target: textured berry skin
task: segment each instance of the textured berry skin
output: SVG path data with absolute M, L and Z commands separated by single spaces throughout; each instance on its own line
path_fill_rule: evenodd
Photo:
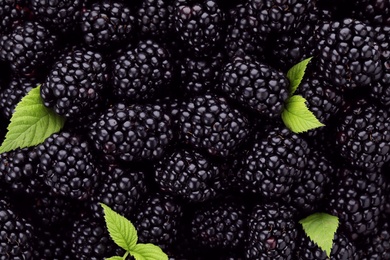
M 75 30 L 79 25 L 81 17 L 81 11 L 83 3 L 83 0 L 31 0 L 31 6 L 35 16 L 41 23 L 56 32 L 67 33 Z
M 367 87 L 371 83 L 377 82 L 380 79 L 382 71 L 382 65 L 380 61 L 380 54 L 379 46 L 375 41 L 373 28 L 358 20 L 347 18 L 339 21 L 326 22 L 319 26 L 318 31 L 318 42 L 317 49 L 318 55 L 318 67 L 323 75 L 335 85 L 342 89 L 354 89 L 360 87 Z
M 19 217 L 17 213 L 13 210 L 8 202 L 4 200 L 0 200 L 0 259 L 23 259 L 27 260 L 32 259 L 33 249 L 33 238 L 34 230 L 33 226 L 29 223 L 23 218 Z
M 287 260 L 294 259 L 295 250 L 297 249 L 297 243 L 298 231 L 294 217 L 295 209 L 275 202 L 269 204 L 257 205 L 253 208 L 248 221 L 248 233 L 245 250 L 245 259 L 264 259 Z
M 45 183 L 57 194 L 67 197 L 80 200 L 84 200 L 90 197 L 99 179 L 99 171 L 95 165 L 95 157 L 90 153 L 89 143 L 81 136 L 68 132 L 63 131 L 63 132 L 53 134 L 48 138 L 38 147 L 40 156 L 40 168 L 44 176 Z
M 231 99 L 246 107 L 262 116 L 269 118 L 274 118 L 279 117 L 283 109 L 284 103 L 288 96 L 289 81 L 285 74 L 265 64 L 256 61 L 252 61 L 248 56 L 234 58 L 232 62 L 227 63 L 223 68 L 221 74 L 220 90 L 224 93 Z
M 195 148 L 202 150 L 213 156 L 228 157 L 244 143 L 250 134 L 250 123 L 246 116 L 238 110 L 230 106 L 225 98 L 211 94 L 204 94 L 206 95 L 196 96 L 190 99 L 181 109 L 179 123 L 183 142 L 190 145 Z
M 385 0 L 363 0 L 354 2 L 355 6 L 352 9 L 352 16 L 364 21 L 372 25 L 385 26 L 390 26 L 390 3 Z
M 373 260 L 378 259 L 382 260 L 386 259 L 390 259 L 390 226 L 388 220 L 387 221 L 388 216 L 384 215 L 382 220 L 379 224 L 376 231 L 373 235 L 368 237 L 367 242 L 362 248 L 363 253 L 362 260 Z
M 172 122 L 170 116 L 164 111 L 160 105 L 151 105 L 147 104 L 141 105 L 127 105 L 119 103 L 107 109 L 92 125 L 89 132 L 89 138 L 95 148 L 104 158 L 107 162 L 120 161 L 128 162 L 143 161 L 152 161 L 157 160 L 162 157 L 166 150 L 171 144 L 173 140 Z
M 292 132 L 283 126 L 274 126 L 259 132 L 254 141 L 243 154 L 241 158 L 241 166 L 238 175 L 242 184 L 240 187 L 243 191 L 262 195 L 264 198 L 271 199 L 281 198 L 289 193 L 295 183 L 298 183 L 307 164 L 307 160 L 310 154 L 310 151 L 307 143 L 303 138 Z
M 191 228 L 192 238 L 196 244 L 200 244 L 203 248 L 222 249 L 229 250 L 243 246 L 246 235 L 246 224 L 247 217 L 244 205 L 239 205 L 230 201 L 214 201 L 204 205 L 194 213 L 191 219 Z
M 380 81 L 375 84 L 372 85 L 370 94 L 371 96 L 372 97 L 378 101 L 383 105 L 387 107 L 390 107 L 390 59 L 389 59 L 384 63 L 384 67 L 385 69 L 383 75 L 380 80 Z M 390 30 L 389 32 L 389 38 L 390 36 Z
M 198 152 L 187 149 L 179 149 L 169 154 L 156 165 L 154 177 L 155 181 L 161 190 L 188 201 L 195 202 L 202 202 L 215 197 L 222 188 L 222 181 L 224 177 L 224 173 L 220 166 Z
M 174 244 L 177 237 L 178 228 L 180 224 L 183 215 L 182 206 L 176 199 L 164 194 L 157 193 L 149 196 L 146 200 L 141 203 L 137 213 L 133 222 L 138 233 L 140 243 L 151 243 L 164 249 Z
M 57 230 L 56 229 L 48 231 L 40 227 L 38 231 L 35 228 L 34 237 L 35 242 L 34 247 L 34 252 L 33 259 L 53 259 L 72 260 L 71 256 L 68 239 L 64 239 L 63 229 Z
M 2 36 L 0 39 L 0 59 L 4 60 L 10 63 L 11 68 L 13 72 L 19 75 L 30 75 L 38 73 L 50 64 L 56 47 L 57 37 L 44 27 L 36 22 L 26 22 L 18 26 L 10 33 Z
M 340 120 L 336 130 L 336 138 L 335 142 L 336 146 L 340 151 L 340 155 L 351 165 L 368 171 L 374 171 L 382 166 L 390 160 L 390 118 L 387 110 L 361 99 L 352 104 L 343 111 L 344 113 L 340 116 Z
M 0 35 L 6 33 L 10 32 L 15 26 L 21 23 L 25 19 L 26 13 L 24 9 L 17 0 L 3 0 L 0 4 Z
M 175 7 L 174 12 L 175 29 L 181 40 L 185 45 L 197 54 L 203 55 L 215 47 L 222 38 L 223 28 L 223 23 L 225 19 L 225 16 L 215 0 L 201 0 L 197 1 L 179 0 L 175 0 L 174 3 Z
M 91 7 L 84 10 L 81 19 L 81 28 L 83 35 L 84 41 L 89 47 L 102 49 L 115 46 L 124 42 L 134 35 L 136 21 L 129 8 L 126 7 L 123 3 L 114 1 L 104 1 L 100 2 L 92 3 Z
M 173 68 L 170 54 L 168 50 L 156 41 L 152 40 L 146 40 L 138 43 L 137 47 L 128 50 L 122 55 L 115 59 L 112 74 L 112 83 L 114 96 L 122 101 L 135 101 L 153 99 L 166 89 L 171 82 L 172 78 Z
M 327 212 L 335 216 L 338 216 L 340 220 L 340 227 L 352 240 L 361 239 L 373 233 L 378 225 L 381 213 L 384 209 L 386 201 L 385 193 L 387 184 L 383 175 L 381 172 L 368 172 L 352 169 L 345 167 L 341 167 L 337 173 L 337 180 L 332 184 L 328 201 L 328 207 Z
M 53 109 L 58 114 L 68 119 L 72 122 L 85 123 L 83 121 L 91 119 L 102 107 L 105 101 L 106 90 L 108 81 L 108 66 L 104 59 L 100 53 L 84 49 L 77 49 L 68 53 L 61 59 L 55 63 L 41 86 L 40 92 L 45 106 Z

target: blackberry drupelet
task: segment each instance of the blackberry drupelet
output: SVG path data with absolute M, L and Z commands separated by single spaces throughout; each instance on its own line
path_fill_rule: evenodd
M 26 17 L 27 13 L 24 7 L 16 0 L 3 0 L 0 4 L 0 35 L 8 33 L 16 26 L 24 21 Z
M 222 40 L 224 27 L 223 26 L 225 19 L 225 15 L 215 0 L 174 0 L 174 15 L 175 29 L 178 36 L 180 37 L 181 41 L 197 55 L 205 56 Z
M 108 49 L 112 50 L 112 48 L 125 43 L 133 38 L 135 34 L 136 20 L 129 8 L 119 1 L 111 1 L 106 0 L 94 3 L 88 8 L 84 9 L 81 19 L 81 28 L 83 35 L 84 42 L 90 47 L 100 49 Z
M 40 168 L 43 175 L 44 181 L 51 189 L 55 193 L 72 199 L 85 200 L 91 196 L 98 183 L 100 176 L 100 171 L 96 165 L 95 157 L 92 154 L 88 143 L 84 136 L 70 132 L 62 131 L 62 132 L 53 134 L 38 146 L 40 158 Z
M 347 90 L 364 87 L 368 87 L 369 85 L 378 81 L 382 75 L 382 65 L 380 59 L 381 54 L 379 46 L 375 40 L 374 35 L 374 31 L 372 27 L 358 20 L 347 18 L 340 21 L 332 21 L 321 24 L 318 29 L 318 40 L 317 45 L 318 67 L 322 74 L 336 86 L 343 90 Z
M 289 206 L 275 202 L 273 203 L 255 205 L 248 220 L 248 235 L 246 240 L 245 253 L 245 259 L 264 259 L 287 260 L 294 259 L 295 252 L 298 244 L 297 242 L 298 234 L 297 223 L 294 218 L 295 209 Z
M 247 56 L 243 57 L 236 57 L 222 67 L 221 80 L 218 87 L 227 97 L 235 101 L 242 106 L 247 108 L 256 113 L 267 118 L 273 118 L 280 117 L 285 101 L 288 97 L 289 80 L 285 74 L 266 64 L 254 60 Z
M 276 125 L 259 131 L 251 145 L 242 153 L 240 169 L 238 173 L 239 182 L 242 182 L 240 189 L 245 192 L 260 194 L 264 199 L 279 199 L 289 194 L 294 186 L 299 182 L 302 174 L 307 165 L 307 161 L 310 155 L 310 150 L 306 141 L 300 136 L 292 132 L 284 126 Z
M 44 81 L 41 87 L 40 92 L 45 106 L 53 109 L 58 114 L 68 119 L 68 123 L 79 125 L 81 124 L 86 125 L 97 116 L 104 106 L 107 99 L 108 77 L 108 66 L 103 57 L 100 53 L 82 48 L 83 49 L 75 49 L 70 51 L 54 64 Z
M 209 203 L 202 204 L 191 217 L 191 227 L 192 239 L 194 243 L 199 245 L 205 249 L 215 249 L 232 250 L 243 246 L 247 234 L 246 230 L 247 220 L 246 210 L 243 204 L 239 204 L 227 199 L 223 200 L 212 201 Z
M 57 46 L 57 37 L 46 28 L 34 21 L 28 21 L 16 27 L 11 32 L 0 37 L 0 59 L 8 61 L 13 71 L 18 76 L 25 76 L 38 75 L 50 65 Z
M 327 212 L 340 218 L 340 228 L 350 239 L 354 240 L 361 239 L 373 233 L 378 226 L 380 218 L 385 206 L 386 200 L 386 194 L 387 184 L 383 173 L 379 172 L 369 172 L 353 169 L 345 166 L 341 166 L 336 175 L 338 179 L 334 179 L 328 198 Z
M 27 260 L 32 259 L 33 249 L 33 243 L 34 227 L 23 218 L 19 216 L 17 212 L 14 211 L 8 201 L 1 199 L 0 202 L 0 258 L 3 259 L 23 259 Z
M 183 214 L 182 205 L 179 201 L 166 194 L 154 193 L 149 196 L 142 202 L 140 202 L 135 218 L 133 222 L 138 234 L 140 243 L 151 243 L 160 247 L 164 250 L 175 244 L 177 236 L 178 229 L 182 219 Z
M 37 20 L 50 29 L 54 32 L 59 33 L 70 33 L 78 29 L 80 23 L 83 4 L 85 1 L 81 0 L 31 0 L 30 4 Z
M 224 171 L 219 165 L 200 153 L 185 148 L 181 149 L 179 148 L 171 153 L 167 154 L 165 158 L 161 160 L 157 163 L 155 168 L 154 179 L 161 191 L 191 202 L 202 202 L 216 197 L 222 188 L 224 176 Z
M 124 54 L 115 59 L 113 63 L 112 78 L 113 93 L 116 98 L 122 102 L 128 102 L 154 99 L 169 87 L 173 76 L 173 65 L 170 53 L 163 45 L 153 40 L 145 40 L 139 42 L 135 48 L 128 49 Z
M 340 155 L 352 166 L 368 171 L 374 171 L 380 168 L 390 160 L 390 119 L 388 111 L 380 106 L 366 100 L 361 99 L 346 107 L 340 117 L 335 132 L 335 147 L 340 151 Z
M 247 140 L 251 132 L 251 128 L 249 120 L 244 114 L 237 109 L 231 106 L 224 97 L 212 94 L 193 96 L 189 101 L 184 104 L 180 112 L 180 117 L 179 122 L 182 142 L 196 148 L 204 151 L 211 155 L 219 157 L 227 157 L 231 155 L 241 147 Z
M 96 153 L 102 155 L 106 162 L 112 162 L 117 161 L 128 162 L 145 161 L 149 162 L 157 160 L 162 157 L 165 152 L 174 140 L 173 137 L 172 122 L 170 116 L 164 111 L 160 105 L 142 104 L 127 105 L 119 103 L 109 108 L 90 126 L 89 137 L 92 144 L 96 149 Z

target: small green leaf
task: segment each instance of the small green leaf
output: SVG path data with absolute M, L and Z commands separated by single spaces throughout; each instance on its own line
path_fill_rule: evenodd
M 113 256 L 109 258 L 105 258 L 105 260 L 123 260 L 123 257 L 117 256 Z
M 40 95 L 40 86 L 35 87 L 25 96 L 21 100 L 17 105 L 11 118 L 7 133 L 4 141 L 0 147 L 0 153 L 7 152 L 19 148 L 23 148 L 37 145 L 43 142 L 49 136 L 61 130 L 65 123 L 65 119 L 57 114 L 51 109 L 44 106 L 43 101 Z
M 331 250 L 333 245 L 333 240 L 337 229 L 339 224 L 339 220 L 338 217 L 324 213 L 315 213 L 300 221 L 299 222 L 302 226 L 307 236 L 315 243 L 325 252 L 328 257 L 330 257 Z
M 135 246 L 137 242 L 138 238 L 137 232 L 133 224 L 129 220 L 115 212 L 111 208 L 101 202 L 100 204 L 103 208 L 104 212 L 104 216 L 108 231 L 111 237 L 116 244 L 122 248 L 127 251 L 131 251 Z
M 290 96 L 292 96 L 295 92 L 301 82 L 303 78 L 308 64 L 312 58 L 313 57 L 310 57 L 300 62 L 292 67 L 287 73 L 287 78 L 289 79 L 290 83 Z
M 282 119 L 284 123 L 289 129 L 295 133 L 300 133 L 323 126 L 324 126 L 315 116 L 308 108 L 306 105 L 306 99 L 299 95 L 294 95 L 285 102 L 285 106 L 282 112 Z
M 161 248 L 152 244 L 137 244 L 130 252 L 133 257 L 137 260 L 168 260 L 168 256 L 161 249 Z

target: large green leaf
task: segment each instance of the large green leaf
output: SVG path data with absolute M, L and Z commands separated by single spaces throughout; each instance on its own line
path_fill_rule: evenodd
M 137 260 L 168 260 L 168 256 L 161 250 L 161 248 L 152 244 L 137 244 L 130 252 L 133 257 Z
M 290 90 L 289 92 L 291 97 L 293 95 L 300 84 L 303 78 L 308 64 L 312 58 L 313 57 L 310 57 L 300 62 L 292 67 L 287 73 L 287 78 L 289 79 L 290 83 Z

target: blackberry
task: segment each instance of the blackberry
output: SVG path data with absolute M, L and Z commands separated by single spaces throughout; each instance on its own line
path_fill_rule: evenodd
M 375 84 L 372 85 L 370 95 L 372 97 L 377 101 L 384 106 L 389 107 L 390 105 L 390 59 L 385 62 L 384 63 L 384 71 L 383 75 L 379 81 Z
M 84 10 L 81 19 L 81 28 L 83 35 L 84 42 L 90 47 L 94 48 L 103 49 L 112 48 L 125 43 L 132 38 L 135 33 L 136 22 L 135 18 L 128 7 L 127 7 L 121 2 L 104 0 L 104 1 L 96 2 Z
M 196 148 L 204 151 L 211 155 L 219 157 L 227 157 L 231 155 L 241 147 L 246 142 L 249 137 L 251 130 L 250 122 L 246 115 L 230 105 L 225 98 L 213 94 L 197 95 L 184 104 L 181 110 L 179 122 L 182 142 Z
M 332 83 L 341 89 L 345 90 L 366 87 L 373 83 L 377 82 L 380 78 L 382 74 L 382 65 L 380 61 L 380 51 L 379 46 L 375 40 L 374 35 L 374 31 L 372 27 L 358 20 L 347 18 L 340 21 L 336 21 L 326 22 L 319 26 L 318 31 L 317 53 L 318 61 L 318 67 L 323 75 Z
M 145 40 L 138 43 L 137 47 L 127 50 L 125 53 L 114 60 L 112 75 L 112 83 L 114 96 L 121 101 L 130 101 L 149 100 L 154 98 L 167 89 L 172 80 L 173 66 L 170 53 L 164 46 L 153 40 Z
M 1 90 L 0 95 L 0 105 L 1 111 L 5 118 L 9 120 L 12 116 L 14 109 L 19 102 L 30 90 L 38 85 L 39 80 L 34 78 L 18 77 L 13 77 L 7 87 Z
M 182 206 L 180 202 L 165 194 L 156 193 L 150 195 L 141 203 L 135 216 L 134 225 L 138 233 L 140 243 L 151 243 L 162 248 L 163 250 L 174 244 L 178 230 L 183 214 Z
M 191 218 L 191 230 L 194 243 L 198 244 L 203 248 L 220 249 L 229 250 L 242 247 L 247 233 L 246 230 L 246 222 L 247 218 L 245 206 L 233 202 L 229 200 L 217 201 L 212 201 L 209 203 L 203 204 L 195 213 Z
M 102 55 L 97 52 L 84 49 L 75 49 L 64 55 L 62 59 L 56 62 L 45 79 L 41 87 L 40 92 L 45 106 L 53 109 L 58 114 L 63 116 L 68 119 L 68 123 L 79 124 L 86 124 L 97 116 L 98 112 L 103 106 L 106 100 L 108 80 L 108 67 Z
M 328 202 L 328 207 L 327 211 L 331 214 L 339 217 L 340 221 L 340 227 L 350 239 L 355 240 L 372 234 L 379 223 L 380 216 L 384 208 L 386 200 L 385 193 L 387 184 L 381 172 L 367 172 L 349 168 L 342 165 L 336 174 L 337 178 L 331 186 Z
M 115 165 L 109 165 L 106 170 L 107 174 L 100 183 L 99 187 L 96 190 L 95 194 L 91 197 L 90 208 L 94 215 L 98 219 L 103 219 L 103 212 L 99 203 L 103 203 L 107 205 L 117 213 L 126 217 L 132 216 L 138 205 L 141 198 L 146 195 L 147 191 L 146 180 L 145 176 L 146 172 L 132 170 Z
M 310 150 L 307 143 L 303 138 L 292 132 L 284 126 L 275 125 L 258 133 L 253 142 L 244 152 L 241 157 L 240 171 L 238 172 L 239 180 L 242 184 L 240 188 L 244 192 L 254 193 L 262 195 L 266 199 L 277 199 L 288 195 L 294 185 L 299 182 L 303 172 L 307 165 L 307 161 L 310 154 Z
M 340 150 L 340 155 L 351 165 L 369 171 L 374 171 L 382 166 L 390 160 L 390 119 L 387 110 L 365 100 L 360 99 L 344 109 L 343 113 L 340 117 L 335 132 L 336 132 L 335 147 Z
M 89 137 L 97 153 L 102 155 L 105 161 L 109 162 L 120 161 L 125 162 L 148 161 L 148 162 L 157 160 L 162 157 L 173 141 L 172 121 L 169 115 L 164 111 L 160 105 L 145 104 L 143 105 L 138 104 L 128 105 L 118 103 L 109 108 L 90 126 Z
M 33 259 L 53 259 L 72 260 L 71 256 L 69 252 L 70 251 L 68 237 L 64 237 L 64 230 L 62 229 L 56 230 L 56 229 L 48 231 L 41 227 L 39 227 L 38 230 L 35 230 L 34 237 L 35 244 L 34 247 L 34 252 Z
M 216 163 L 198 152 L 187 149 L 178 149 L 166 155 L 166 157 L 158 162 L 155 168 L 154 178 L 161 191 L 165 192 L 191 202 L 202 202 L 213 198 L 217 196 L 222 188 L 224 176 L 223 169 Z
M 353 3 L 355 4 L 352 8 L 352 16 L 365 22 L 371 25 L 388 26 L 390 25 L 390 2 L 383 0 L 362 0 Z
M 221 40 L 223 36 L 223 31 L 224 29 L 223 24 L 225 20 L 225 15 L 215 0 L 174 0 L 174 15 L 175 29 L 177 34 L 185 45 L 198 55 L 202 55 L 209 53 Z
M 2 199 L 0 202 L 0 258 L 3 259 L 32 259 L 33 249 L 33 243 L 34 227 L 18 214 L 7 201 Z
M 0 35 L 8 33 L 16 26 L 24 21 L 26 17 L 27 13 L 24 7 L 16 0 L 3 0 L 0 4 Z
M 218 88 L 231 99 L 237 102 L 242 106 L 248 108 L 262 116 L 269 118 L 275 118 L 280 116 L 283 109 L 285 100 L 288 98 L 288 93 L 289 81 L 286 75 L 270 66 L 253 60 L 249 56 L 237 57 L 223 67 L 221 74 L 221 81 Z
M 25 23 L 17 26 L 11 32 L 0 37 L 0 59 L 8 61 L 14 73 L 18 74 L 18 76 L 26 76 L 37 75 L 50 65 L 57 45 L 57 37 L 46 28 L 36 22 L 25 22 Z
M 57 33 L 69 33 L 75 31 L 78 27 L 80 22 L 83 0 L 64 0 L 60 1 L 56 0 L 31 0 L 30 4 L 37 20 L 49 28 Z
M 296 240 L 298 237 L 298 231 L 294 217 L 295 209 L 291 207 L 276 202 L 272 203 L 255 205 L 248 220 L 248 235 L 246 240 L 245 253 L 245 259 L 268 259 L 285 260 L 294 259 L 294 255 L 298 244 Z
M 390 228 L 389 223 L 387 220 L 387 216 L 385 216 L 378 224 L 376 232 L 372 235 L 367 238 L 367 243 L 361 249 L 363 252 L 362 260 L 386 259 L 390 259 Z
M 62 132 L 53 134 L 45 140 L 42 144 L 38 146 L 40 157 L 40 168 L 44 176 L 44 180 L 54 193 L 59 194 L 66 197 L 80 200 L 84 200 L 90 197 L 97 185 L 100 176 L 99 170 L 95 165 L 95 159 L 90 150 L 87 140 L 83 136 L 63 131 Z

